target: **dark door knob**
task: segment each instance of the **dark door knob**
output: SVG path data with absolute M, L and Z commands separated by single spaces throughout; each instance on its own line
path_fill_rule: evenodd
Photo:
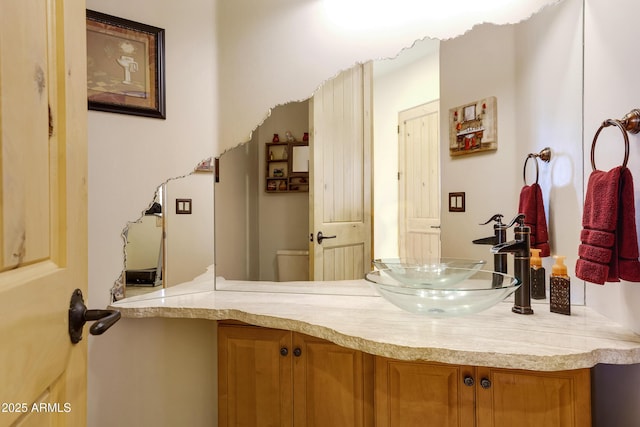
M 295 348 L 294 351 L 294 356 L 296 357 L 300 357 L 302 353 L 302 350 L 299 348 Z
M 282 347 L 280 350 L 281 357 L 282 355 L 283 357 L 288 355 L 288 351 L 287 347 Z
M 84 303 L 83 295 L 80 289 L 76 289 L 72 294 L 69 311 L 69 333 L 72 344 L 75 344 L 82 340 L 82 332 L 84 325 L 87 321 L 97 321 L 90 328 L 91 335 L 101 335 L 121 318 L 121 313 L 116 310 L 88 310 Z
M 317 242 L 322 245 L 322 241 L 325 239 L 332 239 L 337 237 L 336 235 L 328 236 L 323 235 L 322 231 L 319 231 L 317 234 Z
M 465 385 L 470 387 L 474 385 L 474 380 L 472 376 L 467 375 L 467 376 L 464 377 L 463 381 Z

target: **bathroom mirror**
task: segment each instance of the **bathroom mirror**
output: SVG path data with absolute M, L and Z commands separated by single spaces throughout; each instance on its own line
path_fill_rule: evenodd
M 464 250 L 470 257 L 488 259 L 488 248 L 470 245 L 469 240 L 491 234 L 491 227 L 477 225 L 499 211 L 507 217 L 517 210 L 518 193 L 522 183 L 522 168 L 527 154 L 549 145 L 554 155 L 552 164 L 540 166 L 540 183 L 545 191 L 545 200 L 549 200 L 548 213 L 549 229 L 555 251 L 571 255 L 575 253 L 573 224 L 578 217 L 582 200 L 581 147 L 582 1 L 565 0 L 536 14 L 526 22 L 504 26 L 482 25 L 460 37 L 443 40 L 439 47 L 437 74 L 439 93 L 426 96 L 417 89 L 426 85 L 426 79 L 415 78 L 413 87 L 393 82 L 393 76 L 405 69 L 404 81 L 411 79 L 412 66 L 420 57 L 409 59 L 413 49 L 406 49 L 393 59 L 376 61 L 381 71 L 387 63 L 388 87 L 399 100 L 417 92 L 422 96 L 402 102 L 375 102 L 374 126 L 386 128 L 386 134 L 376 133 L 375 142 L 389 149 L 397 144 L 398 113 L 434 99 L 440 99 L 440 129 L 447 129 L 448 109 L 488 96 L 497 96 L 498 106 L 499 146 L 495 153 L 470 155 L 459 159 L 449 158 L 446 145 L 441 145 L 440 200 L 445 201 L 449 192 L 465 192 L 467 212 L 449 214 L 446 204 L 442 202 L 442 253 L 462 254 Z M 374 171 L 375 210 L 374 231 L 376 245 L 383 242 L 395 242 L 397 223 L 397 205 L 392 199 L 397 190 L 397 158 L 376 147 Z M 216 263 L 220 266 L 223 256 L 232 254 L 237 249 L 236 240 L 222 239 L 216 233 Z M 224 166 L 225 160 L 237 153 L 251 154 L 251 143 L 226 151 L 220 156 L 222 180 L 229 172 Z M 227 227 L 224 217 L 234 211 L 216 200 L 216 228 Z M 276 221 L 305 223 L 303 210 L 291 219 L 282 210 Z M 252 179 L 249 174 L 234 182 L 240 187 L 248 186 Z M 259 245 L 248 245 L 241 256 L 261 250 Z M 248 217 L 255 213 L 248 201 L 241 212 Z M 583 301 L 583 289 L 571 297 L 574 303 Z M 387 256 L 386 250 L 376 246 L 373 251 L 374 255 Z M 389 108 L 388 119 L 383 119 L 378 108 Z M 385 175 L 378 163 L 382 160 L 390 167 Z M 244 266 L 244 274 L 253 274 L 250 267 Z M 397 67 L 391 64 L 401 63 L 403 58 L 408 63 Z M 294 248 L 288 244 L 278 247 L 285 250 Z M 280 95 L 272 94 L 270 99 L 278 101 Z M 273 252 L 268 263 L 275 264 Z M 287 106 L 294 103 L 274 101 Z M 307 244 L 307 233 L 301 239 Z M 298 132 L 308 131 L 308 126 Z M 216 198 L 220 195 L 217 187 Z
M 183 293 L 179 290 L 173 290 L 173 286 L 190 281 L 201 275 L 206 275 L 207 269 L 214 261 L 213 222 L 213 203 L 214 165 L 210 158 L 195 165 L 193 172 L 167 181 L 159 186 L 141 217 L 127 224 L 122 233 L 124 243 L 125 267 L 120 278 L 112 289 L 113 299 L 118 300 L 126 297 L 153 298 L 161 294 Z
M 580 232 L 574 218 L 580 218 L 582 175 L 581 161 L 582 63 L 582 2 L 565 1 L 543 10 L 526 21 L 513 25 L 481 24 L 462 36 L 442 41 L 422 40 L 392 59 L 376 60 L 373 64 L 373 135 L 374 181 L 373 257 L 392 257 L 398 254 L 398 130 L 399 113 L 439 99 L 440 130 L 439 161 L 441 248 L 442 256 L 487 260 L 490 269 L 493 260 L 488 246 L 472 245 L 472 240 L 493 234 L 492 224 L 480 225 L 499 212 L 507 222 L 517 213 L 519 192 L 523 186 L 535 181 L 535 168 L 539 168 L 539 183 L 543 189 L 552 254 L 567 254 L 571 265 L 575 260 L 575 241 Z M 251 142 L 226 152 L 220 157 L 221 181 L 216 187 L 216 270 L 219 277 L 229 280 L 277 280 L 277 252 L 306 250 L 309 244 L 308 195 L 264 194 L 261 153 L 273 134 L 298 125 L 298 136 L 310 129 L 308 100 L 276 106 L 269 117 L 253 132 Z M 498 148 L 495 152 L 477 153 L 454 157 L 449 154 L 449 110 L 488 97 L 497 97 Z M 523 171 L 527 154 L 537 152 L 546 146 L 551 148 L 553 159 L 549 164 L 528 162 L 527 170 Z M 225 185 L 225 170 L 249 171 L 230 180 L 249 189 L 245 192 L 221 190 Z M 449 193 L 465 193 L 465 212 L 448 210 Z M 227 244 L 231 228 L 240 237 L 240 252 L 231 255 Z M 584 290 L 575 285 L 572 302 L 584 303 Z M 236 213 L 229 205 L 235 202 L 242 205 Z M 276 199 L 283 204 L 279 207 L 267 207 Z M 549 271 L 553 260 L 545 257 L 545 265 Z M 238 218 L 247 218 L 245 225 L 238 224 Z

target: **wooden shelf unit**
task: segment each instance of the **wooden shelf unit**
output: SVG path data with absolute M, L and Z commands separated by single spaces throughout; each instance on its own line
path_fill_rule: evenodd
M 296 142 L 269 142 L 265 144 L 265 191 L 268 193 L 282 193 L 305 192 L 309 192 L 309 172 L 294 172 L 292 163 L 294 147 L 301 147 L 308 146 L 308 142 Z

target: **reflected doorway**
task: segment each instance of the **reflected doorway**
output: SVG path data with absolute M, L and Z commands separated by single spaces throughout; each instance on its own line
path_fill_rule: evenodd
M 252 133 L 251 141 L 226 152 L 218 159 L 219 171 L 215 188 L 215 205 L 216 275 L 227 280 L 276 281 L 278 276 L 277 251 L 307 251 L 309 242 L 309 192 L 304 190 L 301 182 L 296 191 L 280 191 L 278 182 L 274 191 L 269 188 L 270 182 L 285 181 L 290 175 L 285 168 L 286 160 L 281 146 L 273 146 L 270 150 L 267 144 L 272 144 L 276 136 L 281 143 L 287 142 L 287 133 L 298 142 L 303 142 L 304 134 L 309 132 L 309 101 L 288 103 L 274 108 L 267 119 Z M 290 159 L 293 167 L 295 159 Z
M 424 261 L 440 259 L 440 194 L 439 101 L 434 101 L 403 111 L 399 113 L 399 173 L 398 177 L 399 187 L 399 253 L 401 258 Z
M 250 142 L 225 153 L 219 158 L 220 172 L 215 192 L 216 218 L 216 275 L 226 280 L 294 281 L 311 279 L 316 281 L 360 279 L 370 270 L 371 254 L 371 184 L 372 125 L 371 120 L 371 63 L 346 70 L 318 90 L 311 100 L 278 106 L 272 110 L 269 117 L 254 131 Z M 310 155 L 305 156 L 306 167 L 304 176 L 295 175 L 296 151 L 284 151 L 283 140 L 295 145 L 304 134 L 309 134 Z M 305 252 L 308 266 L 307 276 L 294 278 L 284 269 L 292 260 L 291 254 Z

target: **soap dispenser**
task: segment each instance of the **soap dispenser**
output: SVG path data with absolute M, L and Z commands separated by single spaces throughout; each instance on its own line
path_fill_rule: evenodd
M 551 312 L 569 315 L 571 314 L 570 297 L 570 279 L 567 273 L 567 268 L 564 264 L 565 256 L 554 256 L 555 263 L 552 267 L 552 272 L 550 278 L 550 310 Z
M 530 266 L 531 274 L 531 297 L 534 299 L 546 299 L 546 279 L 545 277 L 546 273 L 541 261 L 540 254 L 541 250 L 533 248 L 531 250 Z

